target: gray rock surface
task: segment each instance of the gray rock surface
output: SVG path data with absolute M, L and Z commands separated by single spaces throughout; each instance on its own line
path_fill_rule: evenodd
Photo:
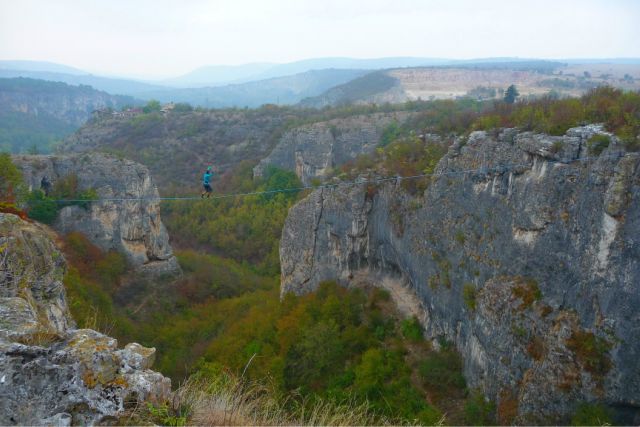
M 156 274 L 174 274 L 180 271 L 177 261 L 173 254 L 168 235 L 160 217 L 159 195 L 147 168 L 139 163 L 99 153 L 82 154 L 58 156 L 14 156 L 13 161 L 21 169 L 29 189 L 39 189 L 42 177 L 47 176 L 54 186 L 56 182 L 72 176 L 77 177 L 77 189 L 81 191 L 91 189 L 95 190 L 99 198 L 116 199 L 144 199 L 131 201 L 113 200 L 91 203 L 86 209 L 79 206 L 67 206 L 62 209 L 53 227 L 60 233 L 79 231 L 103 250 L 116 250 L 124 254 L 132 265 L 141 271 Z
M 254 168 L 254 176 L 262 176 L 268 166 L 276 166 L 280 168 L 294 171 L 305 185 L 310 185 L 312 178 L 322 178 L 333 168 L 354 159 L 360 154 L 373 152 L 378 145 L 385 127 L 395 122 L 401 124 L 410 118 L 413 114 L 405 112 L 393 112 L 391 113 L 378 113 L 331 120 L 298 127 L 286 132 L 279 140 L 273 151 Z
M 438 174 L 423 195 L 413 197 L 405 193 L 397 182 L 367 189 L 365 185 L 317 190 L 290 210 L 281 240 L 282 294 L 312 292 L 322 280 L 335 280 L 352 287 L 365 276 L 377 286 L 386 280 L 405 286 L 405 291 L 414 294 L 427 337 L 452 341 L 463 356 L 465 376 L 470 387 L 480 389 L 501 408 L 515 408 L 517 423 L 566 423 L 579 402 L 601 401 L 614 408 L 622 423 L 640 422 L 640 227 L 640 153 L 625 153 L 615 137 L 599 157 L 589 151 L 587 140 L 603 129 L 594 125 L 571 129 L 563 138 L 505 129 L 495 133 L 477 132 L 455 143 L 437 167 Z
M 54 234 L 44 226 L 24 221 L 14 215 L 0 213 L 0 425 L 88 425 L 116 421 L 126 408 L 146 401 L 157 402 L 167 399 L 171 390 L 170 380 L 149 369 L 153 361 L 155 349 L 146 348 L 134 343 L 118 350 L 117 340 L 90 329 L 76 329 L 69 313 L 62 278 L 67 267 L 64 258 L 53 242 Z

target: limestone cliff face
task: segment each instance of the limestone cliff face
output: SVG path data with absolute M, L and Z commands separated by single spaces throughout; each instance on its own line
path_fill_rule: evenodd
M 67 307 L 65 291 L 62 281 L 66 268 L 64 257 L 54 244 L 52 232 L 44 226 L 24 221 L 14 215 L 0 213 L 0 425 L 89 425 L 113 421 L 127 406 L 148 401 L 161 401 L 167 398 L 171 390 L 170 380 L 149 369 L 154 360 L 155 350 L 132 343 L 118 350 L 117 340 L 89 329 L 76 329 Z
M 609 147 L 599 156 L 590 152 L 586 140 L 603 130 L 596 126 L 570 129 L 564 137 L 552 137 L 506 129 L 495 135 L 477 131 L 453 145 L 437 167 L 439 173 L 422 196 L 412 198 L 393 182 L 374 188 L 355 187 L 317 190 L 290 210 L 283 232 L 280 253 L 282 269 L 282 292 L 304 293 L 315 289 L 322 280 L 336 279 L 349 287 L 364 279 L 376 285 L 395 284 L 393 294 L 413 294 L 413 311 L 419 314 L 428 338 L 445 338 L 455 343 L 465 361 L 464 371 L 470 388 L 478 387 L 501 408 L 515 408 L 518 422 L 566 422 L 579 401 L 603 401 L 615 409 L 623 423 L 640 422 L 640 212 L 640 153 L 624 153 L 614 136 Z M 481 169 L 472 173 L 461 172 L 471 169 Z
M 299 127 L 286 132 L 278 142 L 273 151 L 254 168 L 254 176 L 262 176 L 267 166 L 273 166 L 294 171 L 304 184 L 308 186 L 313 178 L 321 178 L 334 167 L 355 159 L 358 155 L 374 151 L 380 141 L 384 128 L 393 122 L 402 123 L 412 116 L 408 112 L 395 112 L 393 113 L 379 113 L 332 120 Z
M 126 255 L 130 263 L 139 270 L 155 274 L 179 272 L 179 267 L 173 254 L 168 235 L 160 217 L 160 211 L 157 190 L 146 167 L 135 162 L 97 153 L 62 156 L 16 156 L 13 160 L 21 170 L 30 189 L 39 189 L 42 176 L 46 176 L 54 185 L 58 181 L 73 176 L 77 177 L 78 190 L 94 189 L 100 198 L 115 199 L 146 199 L 144 200 L 122 201 L 116 200 L 91 203 L 87 209 L 79 206 L 67 206 L 62 209 L 54 225 L 55 229 L 62 233 L 78 231 L 86 235 L 88 239 L 104 250 L 114 249 Z

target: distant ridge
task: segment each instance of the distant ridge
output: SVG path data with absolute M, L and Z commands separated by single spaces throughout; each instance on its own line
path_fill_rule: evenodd
M 89 73 L 79 69 L 65 65 L 51 62 L 42 61 L 20 60 L 2 60 L 0 63 L 0 70 L 15 70 L 37 72 L 61 73 L 75 75 L 84 75 Z

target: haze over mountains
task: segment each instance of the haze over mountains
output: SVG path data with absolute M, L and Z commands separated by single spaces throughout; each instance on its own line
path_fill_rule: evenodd
M 94 110 L 109 107 L 117 109 L 145 104 L 148 100 L 158 100 L 162 103 L 188 103 L 194 107 L 213 108 L 255 108 L 266 104 L 295 105 L 305 108 L 323 108 L 332 106 L 395 103 L 417 100 L 469 98 L 480 99 L 499 99 L 509 85 L 516 85 L 522 97 L 535 97 L 551 93 L 557 96 L 579 96 L 593 87 L 607 85 L 629 90 L 640 90 L 640 58 L 570 60 L 556 61 L 515 58 L 485 58 L 470 60 L 457 60 L 438 58 L 397 57 L 362 59 L 334 57 L 310 59 L 281 64 L 271 63 L 252 63 L 230 66 L 221 65 L 202 67 L 184 75 L 160 81 L 145 81 L 118 77 L 95 75 L 73 67 L 49 62 L 25 61 L 0 61 L 0 96 L 5 102 L 0 111 L 0 146 L 15 153 L 30 149 L 48 152 L 52 143 L 63 139 L 86 121 Z M 46 139 L 42 132 L 48 132 Z
M 213 65 L 201 67 L 183 75 L 162 80 L 146 80 L 97 75 L 64 65 L 50 62 L 32 61 L 0 61 L 0 77 L 26 77 L 63 82 L 75 85 L 83 84 L 92 86 L 97 89 L 119 94 L 145 97 L 145 93 L 165 89 L 211 87 L 250 82 L 294 75 L 314 70 L 342 69 L 357 70 L 372 70 L 413 67 L 477 67 L 488 66 L 495 67 L 506 64 L 511 67 L 521 64 L 525 65 L 529 63 L 543 61 L 538 59 L 510 58 L 483 58 L 463 60 L 440 58 L 394 57 L 367 59 L 336 57 L 334 58 L 315 58 L 279 64 L 275 63 L 252 63 L 237 65 Z M 640 64 L 640 58 L 596 58 L 594 59 L 562 59 L 551 61 L 558 66 L 565 64 L 625 64 L 636 65 Z

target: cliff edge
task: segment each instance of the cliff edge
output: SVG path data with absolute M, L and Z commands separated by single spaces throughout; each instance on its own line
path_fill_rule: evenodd
M 72 182 L 78 191 L 94 190 L 99 199 L 108 199 L 88 204 L 87 208 L 75 205 L 62 207 L 53 225 L 54 229 L 61 233 L 76 231 L 83 233 L 89 240 L 105 251 L 113 249 L 123 253 L 133 267 L 140 271 L 155 274 L 179 274 L 180 269 L 169 242 L 169 237 L 160 217 L 159 194 L 146 167 L 136 162 L 98 153 L 54 156 L 14 156 L 13 161 L 21 170 L 29 189 L 40 189 L 42 177 L 46 176 L 53 186 L 63 181 Z
M 349 287 L 363 281 L 388 288 L 408 313 L 418 314 L 428 338 L 452 341 L 463 356 L 465 376 L 470 387 L 479 389 L 497 404 L 500 423 L 565 423 L 580 402 L 603 402 L 613 409 L 621 423 L 640 422 L 640 194 L 640 153 L 627 153 L 615 136 L 606 134 L 599 125 L 573 128 L 560 138 L 505 128 L 494 133 L 476 132 L 456 142 L 438 165 L 437 172 L 424 194 L 414 197 L 401 190 L 400 181 L 382 184 L 318 189 L 291 209 L 283 231 L 280 252 L 282 270 L 281 291 L 300 294 L 314 290 L 322 280 L 336 280 Z M 610 143 L 603 151 L 590 142 L 595 134 Z
M 66 270 L 65 259 L 52 240 L 55 236 L 46 226 L 25 221 L 14 215 L 0 213 L 0 425 L 89 425 L 114 422 L 127 409 L 146 401 L 161 402 L 167 399 L 171 391 L 171 380 L 149 369 L 155 357 L 155 350 L 132 343 L 118 350 L 117 340 L 90 329 L 76 329 L 67 307 L 66 295 L 62 280 Z

